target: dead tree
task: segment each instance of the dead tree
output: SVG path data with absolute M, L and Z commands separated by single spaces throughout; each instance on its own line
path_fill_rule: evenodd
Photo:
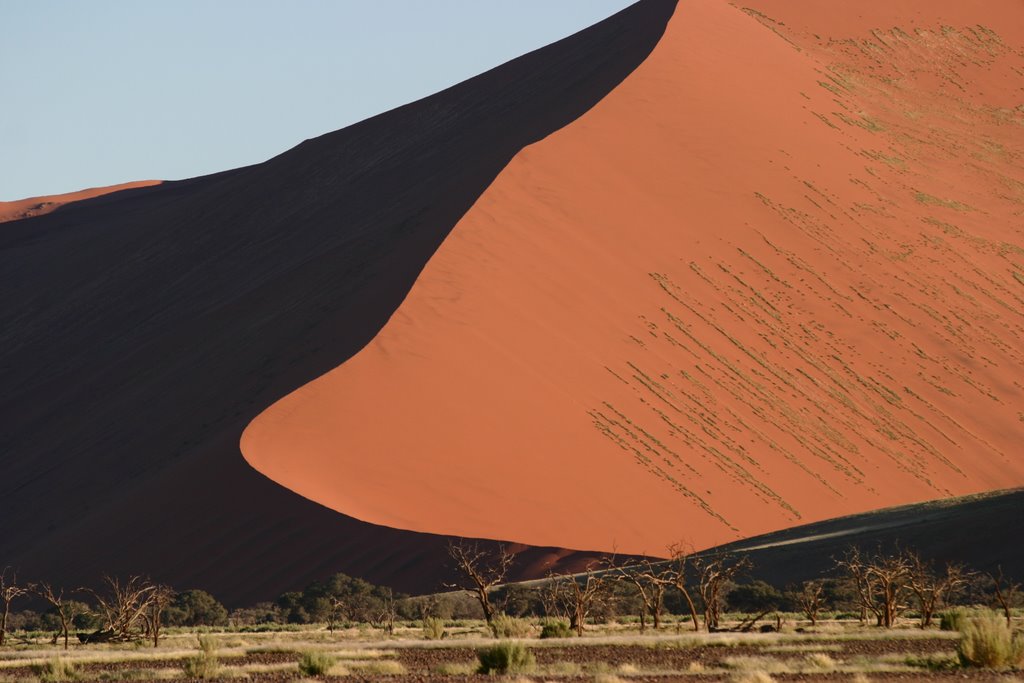
M 152 590 L 148 595 L 147 601 L 148 605 L 143 613 L 143 617 L 147 632 L 152 637 L 154 649 L 159 647 L 159 640 L 162 623 L 163 613 L 173 600 L 176 594 L 174 590 L 165 585 L 154 585 Z
M 853 580 L 861 607 L 862 617 L 869 611 L 875 615 L 877 625 L 886 628 L 892 628 L 900 614 L 907 608 L 905 601 L 910 587 L 911 565 L 905 553 L 886 554 L 880 550 L 873 555 L 869 556 L 862 554 L 858 548 L 851 546 L 836 563 L 837 568 L 846 572 Z
M 569 620 L 571 628 L 576 631 L 578 636 L 583 636 L 586 620 L 592 610 L 606 599 L 608 590 L 607 581 L 588 567 L 587 571 L 582 576 L 551 576 L 547 586 L 547 591 L 541 592 L 546 611 L 550 606 L 551 612 L 565 615 Z
M 697 609 L 689 589 L 688 568 L 691 564 L 690 559 L 691 553 L 682 543 L 670 545 L 668 548 L 671 558 L 667 576 L 671 580 L 672 584 L 680 593 L 685 601 L 691 617 L 694 631 L 698 632 L 700 628 Z
M 752 567 L 752 562 L 745 556 L 737 558 L 731 562 L 728 556 L 720 555 L 719 556 L 695 558 L 693 562 L 698 575 L 698 591 L 704 606 L 704 621 L 705 627 L 709 632 L 720 630 L 720 625 L 723 599 L 728 588 L 732 583 L 736 576 Z
M 508 551 L 503 545 L 499 545 L 495 551 L 491 552 L 481 549 L 476 542 L 470 543 L 463 538 L 456 542 L 450 541 L 448 547 L 449 555 L 454 562 L 455 567 L 463 576 L 463 582 L 444 585 L 448 588 L 466 591 L 478 601 L 483 612 L 487 625 L 493 629 L 493 619 L 496 611 L 490 599 L 490 592 L 503 582 L 515 558 L 515 554 Z
M 338 597 L 333 595 L 328 597 L 329 603 L 329 608 L 327 611 L 327 624 L 329 632 L 333 634 L 337 624 L 343 618 L 345 607 L 345 602 Z
M 993 585 L 993 594 L 997 603 L 1003 611 L 1008 626 L 1012 626 L 1012 618 L 1011 609 L 1016 601 L 1021 588 L 1021 585 L 1004 576 L 1001 564 L 994 573 L 991 572 L 987 574 Z
M 75 607 L 73 602 L 64 598 L 64 589 L 54 589 L 52 585 L 46 582 L 37 584 L 33 588 L 33 592 L 53 607 L 60 624 L 60 631 L 54 635 L 53 641 L 55 645 L 59 636 L 63 638 L 64 649 L 68 651 L 69 633 L 69 628 L 75 616 Z
M 825 604 L 824 589 L 822 581 L 804 581 L 799 591 L 796 595 L 796 601 L 801 611 L 811 622 L 812 627 L 817 625 L 818 616 Z
M 0 573 L 0 600 L 2 611 L 0 614 L 0 646 L 5 645 L 8 620 L 12 602 L 30 593 L 29 586 L 18 586 L 16 571 L 8 567 L 3 569 Z
M 640 617 L 640 632 L 646 631 L 646 615 L 651 615 L 654 630 L 660 629 L 665 592 L 673 583 L 672 573 L 670 568 L 661 564 L 656 565 L 648 559 L 638 560 L 630 560 L 620 564 L 615 562 L 613 557 L 609 562 L 609 568 L 617 580 L 632 585 L 641 602 Z
M 921 617 L 920 628 L 925 629 L 932 624 L 934 614 L 942 604 L 948 604 L 952 596 L 963 588 L 970 579 L 970 575 L 962 565 L 947 563 L 944 574 L 939 575 L 935 573 L 931 562 L 925 562 L 916 552 L 908 551 L 906 557 L 910 570 L 908 584 L 917 600 Z
M 136 638 L 139 626 L 146 623 L 145 616 L 150 609 L 158 586 L 142 576 L 133 576 L 123 583 L 119 579 L 107 576 L 103 578 L 107 588 L 106 594 L 89 589 L 83 589 L 94 597 L 104 618 L 104 630 L 110 632 L 110 640 L 125 641 Z
M 381 609 L 375 617 L 371 617 L 371 626 L 382 629 L 389 635 L 393 635 L 394 631 L 394 624 L 396 617 L 396 610 L 392 590 L 389 588 L 382 602 Z

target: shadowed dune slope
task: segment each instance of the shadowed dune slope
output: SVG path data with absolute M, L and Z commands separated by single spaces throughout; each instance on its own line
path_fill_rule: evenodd
M 732 552 L 749 556 L 754 563 L 753 576 L 782 587 L 828 575 L 834 571 L 834 558 L 838 558 L 853 544 L 867 551 L 884 550 L 890 552 L 897 548 L 916 550 L 924 559 L 940 563 L 961 563 L 976 571 L 995 572 L 1000 566 L 1008 577 L 1024 576 L 1024 547 L 1011 541 L 1024 513 L 1024 490 L 1016 489 L 972 496 L 897 507 L 806 525 L 716 548 L 712 552 Z
M 1024 165 L 1024 4 L 1011 0 L 976 3 L 924 0 L 863 4 L 747 0 L 741 7 L 716 0 L 682 0 L 654 53 L 605 99 L 574 123 L 519 153 L 456 226 L 381 332 L 351 360 L 276 403 L 246 428 L 241 449 L 256 469 L 297 492 L 354 517 L 390 526 L 437 533 L 515 539 L 524 543 L 658 554 L 673 540 L 705 547 L 793 525 L 895 505 L 1024 484 Z
M 20 567 L 22 574 L 79 586 L 103 573 L 147 572 L 178 587 L 204 587 L 230 603 L 269 598 L 335 571 L 345 571 L 404 590 L 434 590 L 445 573 L 444 538 L 383 529 L 338 514 L 273 483 L 247 465 L 237 447 L 243 427 L 274 401 L 342 363 L 370 340 L 395 310 L 439 243 L 516 153 L 584 114 L 644 60 L 658 41 L 676 4 L 669 0 L 645 0 L 598 25 L 435 95 L 308 142 L 262 164 L 188 181 L 172 182 L 75 203 L 48 215 L 6 223 L 0 237 L 0 561 Z M 539 575 L 550 562 L 578 563 L 586 557 L 557 549 L 533 549 L 520 566 L 521 575 Z M 372 418 L 382 431 L 388 429 L 388 413 Z
M 56 210 L 66 204 L 102 196 L 125 190 L 156 185 L 163 181 L 155 180 L 144 180 L 124 183 L 110 186 L 91 188 L 63 194 L 37 197 L 5 202 L 0 202 L 0 223 L 46 214 Z

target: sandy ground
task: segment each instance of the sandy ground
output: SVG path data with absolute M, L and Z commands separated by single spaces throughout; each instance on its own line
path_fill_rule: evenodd
M 1007 0 L 964 6 L 951 0 L 904 0 L 872 6 L 750 0 L 743 9 L 714 0 L 682 0 L 659 46 L 641 67 L 584 117 L 519 153 L 449 235 L 382 332 L 353 359 L 274 404 L 248 426 L 240 444 L 254 468 L 302 495 L 355 518 L 398 528 L 560 546 L 658 554 L 674 540 L 702 547 L 840 514 L 1024 484 L 1024 462 L 1017 449 L 1024 418 L 1024 188 L 1021 84 L 1024 6 Z

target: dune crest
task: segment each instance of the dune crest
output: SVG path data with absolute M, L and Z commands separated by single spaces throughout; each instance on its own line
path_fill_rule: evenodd
M 163 182 L 159 180 L 142 180 L 101 187 L 89 188 L 78 191 L 54 195 L 34 197 L 6 202 L 0 202 L 0 223 L 47 214 L 69 203 L 85 200 L 124 190 L 157 185 Z
M 1024 461 L 1017 448 L 1024 421 L 1024 185 L 1021 92 L 1023 6 L 1002 0 L 967 9 L 952 1 L 901 0 L 865 12 L 851 2 L 821 12 L 815 3 L 750 0 L 743 9 L 714 0 L 682 1 L 659 45 L 638 69 L 582 118 L 519 153 L 448 236 L 381 333 L 350 361 L 276 402 L 248 426 L 240 443 L 252 467 L 306 497 L 356 518 L 398 528 L 547 545 L 658 554 L 673 540 L 703 547 L 792 525 L 893 505 L 1024 484 Z

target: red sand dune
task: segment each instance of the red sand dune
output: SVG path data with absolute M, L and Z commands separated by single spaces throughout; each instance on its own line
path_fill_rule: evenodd
M 443 536 L 389 529 L 353 519 L 303 498 L 252 469 L 238 450 L 239 438 L 246 426 L 273 402 L 338 366 L 366 346 L 394 313 L 439 245 L 517 152 L 584 115 L 635 70 L 654 50 L 675 7 L 675 0 L 646 0 L 598 24 L 443 91 L 301 144 L 260 164 L 74 203 L 50 214 L 5 224 L 0 233 L 0 525 L 0 557 L 22 574 L 66 586 L 90 585 L 103 575 L 145 574 L 178 588 L 202 587 L 232 606 L 267 600 L 339 571 L 408 592 L 430 592 L 455 579 Z M 511 578 L 536 578 L 551 570 L 571 571 L 592 562 L 595 554 L 532 546 L 519 557 Z
M 54 195 L 35 197 L 6 202 L 0 202 L 0 223 L 47 214 L 66 204 L 96 197 L 124 190 L 157 185 L 163 181 L 157 180 L 144 180 L 124 183 L 103 187 L 90 188 L 74 192 Z
M 742 8 L 714 0 L 682 0 L 655 52 L 603 101 L 574 123 L 520 152 L 449 235 L 383 330 L 352 360 L 278 401 L 249 425 L 240 444 L 254 468 L 304 496 L 359 519 L 398 528 L 569 547 L 656 553 L 679 539 L 700 547 L 806 522 L 892 505 L 1023 484 L 1024 392 L 1024 4 L 1015 1 L 899 0 L 874 4 L 779 0 L 745 0 Z

